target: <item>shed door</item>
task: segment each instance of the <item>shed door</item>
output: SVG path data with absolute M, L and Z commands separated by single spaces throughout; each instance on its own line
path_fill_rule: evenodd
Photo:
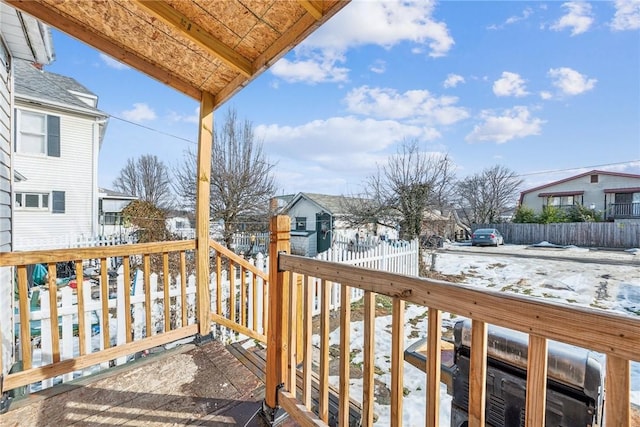
M 332 232 L 331 215 L 327 213 L 316 214 L 316 228 L 317 244 L 317 248 L 318 254 L 327 250 L 331 247 L 332 237 Z

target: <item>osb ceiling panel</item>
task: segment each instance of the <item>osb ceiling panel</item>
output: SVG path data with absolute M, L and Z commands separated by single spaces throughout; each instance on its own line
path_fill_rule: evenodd
M 203 91 L 213 93 L 216 105 L 221 104 L 302 40 L 344 6 L 349 0 L 155 0 L 2 0 L 131 66 L 196 99 L 200 99 Z

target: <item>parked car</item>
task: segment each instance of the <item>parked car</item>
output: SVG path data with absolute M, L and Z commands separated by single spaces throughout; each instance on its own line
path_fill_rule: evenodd
M 485 245 L 494 246 L 503 245 L 504 241 L 503 237 L 497 229 L 493 228 L 489 228 L 485 229 L 478 229 L 474 231 L 472 235 L 471 242 L 472 246 L 487 246 Z

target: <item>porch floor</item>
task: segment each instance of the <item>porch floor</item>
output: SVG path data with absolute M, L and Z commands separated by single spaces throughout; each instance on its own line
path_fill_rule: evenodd
M 50 388 L 13 401 L 8 412 L 0 416 L 0 426 L 67 426 L 71 425 L 94 426 L 116 425 L 143 426 L 193 425 L 204 426 L 260 426 L 265 425 L 257 414 L 264 395 L 264 381 L 248 369 L 219 342 L 214 341 L 200 346 L 189 344 L 174 348 L 104 372 Z M 285 426 L 296 426 L 292 420 L 287 420 Z

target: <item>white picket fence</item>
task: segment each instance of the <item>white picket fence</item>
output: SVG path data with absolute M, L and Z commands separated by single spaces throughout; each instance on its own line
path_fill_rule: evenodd
M 14 237 L 14 242 L 15 250 L 24 251 L 50 249 L 63 249 L 70 248 L 93 247 L 119 245 L 124 244 L 133 243 L 132 238 L 125 236 L 114 236 L 108 237 L 94 236 L 90 237 L 86 236 L 79 236 L 63 235 L 61 236 L 39 239 Z
M 419 254 L 418 239 L 408 242 L 384 242 L 366 251 L 351 251 L 334 247 L 316 256 L 319 260 L 335 262 L 404 275 L 417 276 L 419 271 L 418 258 Z M 321 313 L 320 298 L 320 290 L 321 282 L 318 278 L 312 283 L 314 299 L 311 314 L 316 315 Z M 339 309 L 341 302 L 340 290 L 338 286 L 331 285 L 331 289 L 329 306 L 331 310 Z M 351 303 L 357 301 L 363 297 L 365 291 L 355 288 L 351 288 Z
M 145 304 L 145 284 L 141 270 L 135 271 L 131 284 L 131 307 L 124 307 L 125 278 L 121 266 L 118 270 L 115 289 L 110 289 L 108 303 L 110 313 L 108 327 L 112 346 L 126 343 L 125 328 L 125 316 L 132 316 L 133 341 L 146 337 Z M 351 252 L 343 250 L 330 250 L 319 255 L 317 259 L 337 262 L 407 275 L 418 275 L 418 242 L 414 241 L 395 246 L 384 244 L 365 252 Z M 58 290 L 58 310 L 60 330 L 60 351 L 61 361 L 80 355 L 78 336 L 74 336 L 74 328 L 77 334 L 78 315 L 77 294 L 73 288 L 66 286 Z M 170 322 L 171 329 L 182 327 L 180 275 L 171 277 L 169 290 L 170 318 L 166 319 L 164 313 L 164 292 L 160 288 L 158 275 L 154 273 L 150 275 L 151 311 L 153 329 L 151 335 L 163 332 L 165 322 Z M 85 330 L 86 355 L 103 349 L 103 335 L 100 278 L 91 280 L 86 280 L 83 285 L 85 325 L 92 325 Z M 33 367 L 51 363 L 53 359 L 53 344 L 51 340 L 51 320 L 48 291 L 44 289 L 39 292 L 40 308 L 30 311 L 31 327 L 40 328 L 40 340 L 34 340 Z M 239 307 L 240 298 L 236 296 L 236 315 L 240 316 L 241 309 L 246 310 L 247 325 L 254 325 L 253 312 L 257 313 L 257 331 L 264 333 L 263 315 L 264 309 L 264 281 L 258 276 L 254 296 L 253 277 L 249 272 L 243 279 L 237 276 L 234 283 L 238 284 L 242 280 L 248 292 L 246 308 Z M 196 283 L 195 276 L 191 275 L 187 279 L 186 293 L 188 325 L 195 323 Z M 32 389 L 46 388 L 58 382 L 66 382 L 76 377 L 93 373 L 102 368 L 109 368 L 108 363 L 88 369 L 68 374 L 60 378 L 47 380 Z M 224 270 L 221 275 L 223 316 L 229 317 L 230 280 Z M 332 284 L 330 307 L 333 311 L 339 308 L 341 303 L 339 287 Z M 242 338 L 226 328 L 214 328 L 214 334 L 225 340 L 233 340 Z M 320 314 L 320 280 L 312 284 L 315 297 L 312 315 Z M 250 263 L 268 274 L 268 258 L 259 253 Z M 211 274 L 211 307 L 214 312 L 217 305 L 217 277 Z M 351 292 L 351 303 L 363 297 L 363 291 L 353 288 Z M 116 365 L 124 364 L 136 355 L 115 360 Z M 240 287 L 236 285 L 236 293 L 240 293 Z M 39 298 L 34 291 L 32 298 Z M 252 304 L 256 304 L 255 311 Z

